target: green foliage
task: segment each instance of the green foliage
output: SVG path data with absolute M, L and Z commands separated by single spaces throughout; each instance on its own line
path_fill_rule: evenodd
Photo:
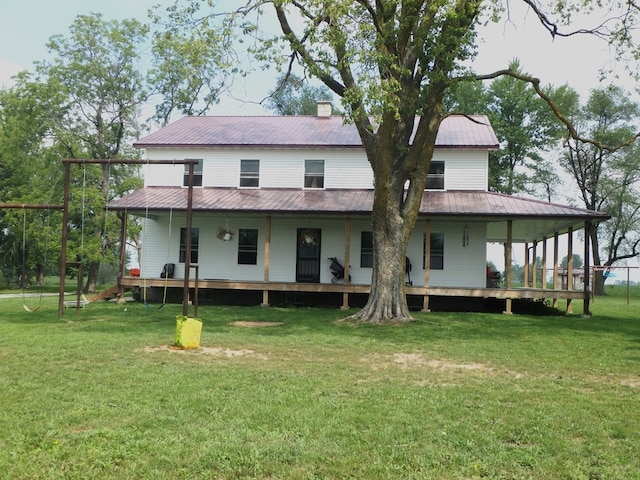
M 611 150 L 605 147 L 622 144 L 636 133 L 639 123 L 640 106 L 620 87 L 611 86 L 593 91 L 585 104 L 574 107 L 572 120 L 578 131 L 600 143 L 587 143 L 570 140 L 566 142 L 562 165 L 566 172 L 572 176 L 580 193 L 582 202 L 586 208 L 607 212 L 612 216 L 611 220 L 598 225 L 594 230 L 591 240 L 593 247 L 593 263 L 599 265 L 612 265 L 616 262 L 640 255 L 640 216 L 640 158 L 636 145 Z M 597 277 L 601 288 L 604 279 Z
M 578 254 L 573 253 L 572 257 L 573 263 L 573 268 L 582 268 L 584 264 L 582 257 Z M 568 267 L 568 256 L 564 256 L 561 261 L 560 265 L 563 269 Z
M 71 26 L 68 36 L 58 35 L 52 37 L 47 45 L 53 54 L 53 60 L 37 64 L 38 84 L 57 93 L 60 114 L 50 120 L 47 126 L 52 136 L 52 145 L 49 150 L 56 164 L 57 182 L 51 184 L 61 186 L 59 160 L 64 157 L 101 159 L 136 158 L 139 153 L 130 146 L 142 128 L 139 118 L 141 107 L 147 96 L 143 77 L 139 68 L 140 48 L 147 36 L 147 28 L 136 20 L 105 21 L 100 14 L 79 15 Z M 133 166 L 105 164 L 101 166 L 87 165 L 70 169 L 70 214 L 68 259 L 93 264 L 87 281 L 89 289 L 97 282 L 98 264 L 116 261 L 116 247 L 119 231 L 115 215 L 104 210 L 108 202 L 141 185 Z M 56 197 L 62 199 L 58 189 Z
M 231 84 L 233 75 L 238 74 L 237 60 L 231 45 L 234 38 L 231 31 L 223 26 L 206 28 L 190 28 L 190 23 L 194 21 L 192 16 L 172 8 L 168 20 L 156 15 L 155 22 L 161 28 L 153 33 L 152 66 L 148 73 L 148 82 L 154 89 L 154 93 L 160 96 L 160 100 L 156 103 L 154 119 L 163 126 L 167 125 L 176 111 L 184 115 L 200 115 L 206 113 L 212 105 L 218 102 L 220 94 L 227 90 Z
M 135 20 L 105 21 L 100 14 L 79 15 L 71 26 L 69 36 L 56 35 L 51 38 L 47 46 L 54 56 L 52 61 L 38 63 L 37 70 L 43 83 L 48 82 L 58 87 L 62 93 L 67 96 L 68 108 L 67 114 L 57 120 L 55 133 L 56 140 L 66 147 L 68 156 L 75 158 L 89 157 L 101 159 L 116 158 L 133 153 L 127 143 L 136 138 L 140 130 L 139 111 L 147 95 L 139 68 L 139 47 L 146 37 L 147 28 Z
M 291 73 L 285 73 L 280 76 L 277 81 L 277 85 L 275 89 L 266 100 L 266 107 L 279 115 L 315 115 L 317 112 L 317 103 L 320 101 L 331 101 L 333 97 L 333 93 L 325 86 L 311 86 L 303 79 Z
M 544 101 L 537 95 L 531 85 L 513 77 L 507 75 L 497 78 L 485 87 L 483 82 L 476 81 L 460 82 L 453 86 L 447 97 L 446 104 L 449 109 L 455 112 L 465 114 L 487 114 L 500 142 L 500 149 L 490 153 L 489 174 L 489 186 L 491 190 L 511 194 L 522 192 L 533 193 L 536 188 L 541 188 L 545 196 L 550 199 L 554 186 L 560 182 L 549 162 L 543 158 L 558 142 L 563 132 L 554 114 Z M 568 96 L 566 87 L 559 88 L 547 87 L 548 92 L 564 106 L 564 99 Z M 518 74 L 522 73 L 519 61 L 513 59 L 508 68 Z

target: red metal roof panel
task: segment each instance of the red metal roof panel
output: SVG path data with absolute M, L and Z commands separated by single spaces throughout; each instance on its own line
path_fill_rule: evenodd
M 231 146 L 264 147 L 356 147 L 363 148 L 355 125 L 344 123 L 343 117 L 337 116 L 327 117 L 303 116 L 187 116 L 151 134 L 135 143 L 135 147 L 227 147 Z M 463 116 L 455 115 L 443 119 L 436 141 L 436 146 L 442 148 L 497 148 L 498 140 L 486 116 Z

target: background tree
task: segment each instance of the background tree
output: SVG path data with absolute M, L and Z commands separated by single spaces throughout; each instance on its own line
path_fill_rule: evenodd
M 301 78 L 290 72 L 284 72 L 277 80 L 276 87 L 270 94 L 265 101 L 265 105 L 267 109 L 272 111 L 279 115 L 315 115 L 317 111 L 317 103 L 320 101 L 332 101 L 334 96 L 332 92 L 325 86 L 313 86 L 309 85 L 306 79 Z
M 578 254 L 572 254 L 573 268 L 579 269 L 583 267 L 584 263 L 582 257 Z M 560 267 L 563 268 L 567 268 L 568 266 L 568 256 L 564 256 L 561 261 L 560 263 Z
M 181 10 L 175 5 L 168 9 L 165 16 L 159 14 L 157 9 L 152 19 L 157 28 L 153 34 L 151 64 L 147 79 L 154 95 L 160 95 L 155 104 L 154 120 L 162 126 L 167 125 L 175 112 L 185 115 L 202 115 L 218 102 L 221 94 L 231 87 L 234 76 L 240 73 L 239 62 L 231 45 L 235 37 L 224 22 L 211 25 L 208 19 L 198 21 L 193 17 L 200 7 L 195 2 L 190 9 Z
M 134 158 L 139 153 L 129 146 L 140 130 L 140 108 L 147 96 L 139 65 L 140 49 L 146 37 L 147 28 L 135 20 L 106 21 L 98 14 L 86 16 L 78 16 L 72 25 L 68 36 L 57 35 L 51 38 L 47 48 L 55 55 L 52 61 L 38 63 L 37 68 L 40 81 L 58 89 L 65 98 L 66 106 L 65 113 L 57 119 L 52 128 L 55 144 L 67 157 L 101 159 Z M 115 216 L 103 209 L 111 199 L 131 190 L 139 182 L 131 166 L 105 164 L 101 166 L 89 165 L 73 170 L 74 199 L 70 213 L 71 223 L 69 256 L 79 258 L 88 264 L 86 291 L 95 291 L 100 263 L 104 261 L 115 261 L 115 246 L 118 239 Z
M 445 104 L 450 111 L 465 114 L 486 114 L 489 118 L 500 142 L 500 149 L 489 153 L 489 190 L 513 195 L 520 192 L 535 193 L 550 200 L 559 179 L 550 166 L 550 153 L 557 145 L 561 137 L 562 126 L 546 102 L 539 97 L 531 85 L 510 76 L 502 76 L 486 84 L 476 80 L 458 83 L 450 90 L 445 100 Z M 551 85 L 545 88 L 550 95 L 561 100 L 566 93 L 564 87 L 556 90 Z M 516 59 L 511 61 L 509 68 L 512 72 L 522 73 L 520 62 Z
M 594 265 L 611 266 L 616 262 L 637 256 L 640 252 L 640 215 L 640 155 L 637 147 L 631 146 L 615 150 L 604 147 L 604 145 L 618 145 L 633 136 L 638 127 L 639 106 L 620 87 L 612 86 L 593 90 L 585 105 L 574 108 L 573 124 L 580 133 L 596 140 L 599 144 L 581 142 L 572 139 L 566 140 L 563 166 L 574 180 L 582 203 L 587 208 L 606 212 L 613 216 L 611 220 L 595 226 L 590 233 L 593 261 Z M 594 290 L 597 295 L 604 294 L 604 277 L 599 270 L 595 275 Z
M 26 71 L 15 77 L 15 86 L 0 91 L 0 202 L 19 204 L 43 204 L 60 203 L 62 188 L 58 158 L 49 141 L 53 120 L 64 114 L 63 100 L 58 90 L 48 85 L 35 82 Z M 17 210 L 0 210 L 0 257 L 2 261 L 2 273 L 0 280 L 13 287 L 19 276 L 23 287 L 34 282 L 42 284 L 46 267 L 59 266 L 60 224 L 61 214 L 55 211 Z

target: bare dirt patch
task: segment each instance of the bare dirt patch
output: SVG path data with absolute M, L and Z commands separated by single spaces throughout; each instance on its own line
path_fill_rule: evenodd
M 277 326 L 284 325 L 284 322 L 278 322 L 256 321 L 236 321 L 230 323 L 230 325 L 250 328 L 273 327 Z
M 365 361 L 370 362 L 374 369 L 388 368 L 395 366 L 404 371 L 415 368 L 425 368 L 433 370 L 450 371 L 454 370 L 487 373 L 495 373 L 494 369 L 485 365 L 477 363 L 458 363 L 440 359 L 427 358 L 423 355 L 418 353 L 397 353 L 389 355 L 374 355 L 366 357 Z
M 637 378 L 628 378 L 624 379 L 621 381 L 621 385 L 633 388 L 640 388 L 640 378 L 635 377 Z
M 183 354 L 232 358 L 249 356 L 260 359 L 266 359 L 266 356 L 249 349 L 243 349 L 235 350 L 226 348 L 201 346 L 195 349 L 183 349 L 172 346 L 164 345 L 156 347 L 147 347 L 144 349 L 144 353 L 167 352 Z

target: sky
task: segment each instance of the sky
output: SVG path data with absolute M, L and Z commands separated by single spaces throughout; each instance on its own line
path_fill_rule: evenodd
M 511 1 L 508 20 L 485 28 L 480 35 L 479 54 L 473 65 L 477 73 L 487 73 L 508 67 L 509 61 L 518 57 L 523 70 L 540 78 L 544 85 L 551 84 L 557 86 L 567 83 L 585 99 L 591 89 L 599 87 L 599 72 L 602 67 L 614 67 L 621 78 L 606 78 L 606 82 L 616 83 L 633 92 L 635 88 L 624 72 L 623 65 L 616 64 L 614 56 L 604 41 L 586 36 L 553 39 L 541 26 L 532 12 L 526 9 L 522 2 Z M 77 15 L 100 12 L 106 20 L 132 18 L 147 21 L 147 11 L 157 4 L 168 7 L 174 0 L 20 0 L 16 1 L 0 0 L 0 86 L 9 86 L 13 75 L 22 70 L 33 70 L 33 62 L 49 58 L 46 43 L 52 35 L 65 34 Z M 232 96 L 226 96 L 209 112 L 214 115 L 251 115 L 270 114 L 258 104 L 275 85 L 275 73 L 262 72 L 244 81 L 236 82 Z M 581 26 L 592 26 L 599 23 L 601 19 L 586 17 Z M 222 0 L 233 6 L 241 0 Z M 504 264 L 497 255 L 496 265 Z M 580 246 L 575 251 L 581 254 Z
M 518 58 L 525 71 L 539 77 L 543 84 L 559 85 L 568 83 L 583 96 L 588 95 L 590 89 L 598 86 L 598 70 L 604 65 L 611 65 L 612 55 L 605 43 L 601 40 L 584 36 L 553 39 L 540 25 L 534 15 L 523 6 L 522 2 L 511 2 L 508 21 L 492 25 L 483 31 L 478 57 L 474 63 L 477 73 L 486 73 L 507 67 L 511 59 Z M 100 12 L 107 20 L 113 19 L 136 18 L 142 21 L 147 20 L 147 11 L 157 4 L 164 6 L 172 4 L 174 0 L 27 0 L 11 1 L 5 0 L 0 3 L 0 86 L 10 85 L 11 77 L 23 69 L 33 70 L 33 62 L 48 58 L 46 43 L 52 35 L 60 34 L 65 35 L 77 15 Z M 265 74 L 261 73 L 243 83 L 238 81 L 233 96 L 240 100 L 224 98 L 220 105 L 214 108 L 212 114 L 245 114 L 268 113 L 255 103 L 261 100 L 275 82 L 265 82 Z M 626 89 L 633 85 L 627 81 L 619 81 Z M 241 0 L 223 0 L 228 4 L 233 5 Z M 588 19 L 584 25 L 596 24 L 595 19 Z M 620 65 L 618 71 L 623 73 Z

